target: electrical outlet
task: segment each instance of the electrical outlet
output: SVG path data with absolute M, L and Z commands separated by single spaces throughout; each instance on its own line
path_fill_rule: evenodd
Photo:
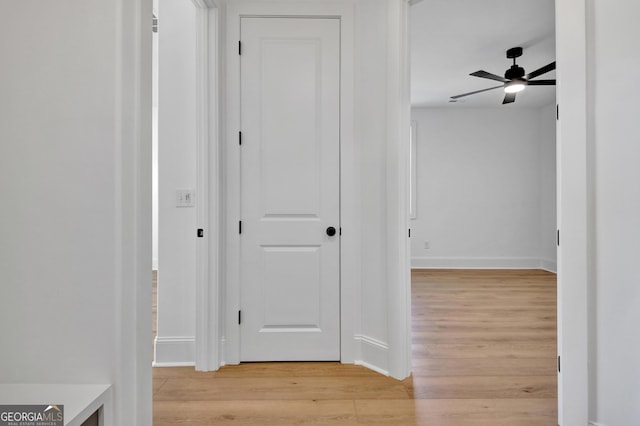
M 424 249 L 430 249 L 430 241 L 424 241 Z

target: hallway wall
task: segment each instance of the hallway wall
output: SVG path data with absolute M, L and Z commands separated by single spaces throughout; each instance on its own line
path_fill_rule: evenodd
M 640 340 L 637 335 L 640 322 L 640 270 L 637 265 L 640 254 L 640 169 L 637 162 L 640 157 L 640 134 L 637 99 L 631 93 L 637 92 L 638 80 L 619 78 L 621 69 L 637 70 L 640 66 L 640 53 L 635 42 L 640 38 L 640 29 L 635 22 L 640 13 L 640 3 L 628 0 L 618 2 L 595 1 L 590 4 L 588 29 L 591 37 L 588 41 L 590 59 L 588 75 L 592 77 L 589 88 L 592 102 L 590 106 L 590 142 L 591 201 L 595 209 L 591 213 L 593 229 L 591 253 L 592 292 L 592 327 L 590 338 L 593 350 L 590 358 L 592 394 L 591 419 L 605 426 L 630 426 L 640 424 Z
M 112 407 L 107 407 L 108 426 L 151 426 L 151 349 L 149 343 L 151 335 L 151 229 L 143 224 L 151 223 L 151 88 L 147 77 L 151 72 L 151 36 L 137 16 L 151 17 L 151 2 L 132 0 L 74 0 L 50 2 L 26 0 L 0 2 L 0 192 L 0 333 L 1 345 L 0 384 L 111 384 Z
M 158 61 L 159 65 L 158 114 L 158 317 L 158 334 L 155 345 L 155 361 L 156 365 L 181 363 L 193 365 L 195 357 L 195 253 L 196 219 L 195 200 L 192 207 L 176 207 L 176 190 L 195 190 L 196 181 L 195 76 L 195 15 L 195 8 L 190 1 L 178 0 L 159 0 Z

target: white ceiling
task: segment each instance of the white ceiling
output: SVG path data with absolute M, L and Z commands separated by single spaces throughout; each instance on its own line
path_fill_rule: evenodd
M 456 103 L 449 103 L 451 96 L 496 86 L 501 83 L 492 80 L 470 76 L 472 72 L 482 70 L 502 76 L 512 63 L 506 56 L 506 50 L 511 47 L 522 46 L 525 53 L 516 61 L 528 73 L 555 60 L 555 21 L 554 0 L 413 0 L 410 11 L 411 31 L 411 101 L 413 107 L 494 107 L 507 108 L 538 107 L 553 103 L 555 99 L 555 86 L 542 86 L 530 87 L 518 94 L 515 103 L 502 106 L 504 92 L 500 88 L 487 92 L 462 98 Z M 537 77 L 537 79 L 552 79 L 556 76 L 554 71 Z

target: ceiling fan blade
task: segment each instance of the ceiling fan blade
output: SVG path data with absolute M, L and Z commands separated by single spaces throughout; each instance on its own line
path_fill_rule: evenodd
M 452 98 L 450 99 L 456 99 L 467 96 L 475 94 L 484 92 L 498 88 L 505 87 L 502 85 L 498 85 L 500 86 L 497 86 L 485 89 L 475 91 L 462 94 L 450 97 Z
M 556 85 L 556 80 L 536 80 L 532 81 L 529 81 L 528 80 L 527 85 L 532 86 L 543 86 Z
M 510 81 L 502 77 L 482 70 L 480 70 L 470 74 L 472 76 L 489 79 L 506 83 L 506 82 Z
M 525 76 L 526 79 L 529 80 L 546 73 L 556 69 L 556 63 L 555 61 L 534 71 Z
M 516 97 L 516 93 L 507 93 L 503 101 L 503 104 L 506 104 L 515 102 Z

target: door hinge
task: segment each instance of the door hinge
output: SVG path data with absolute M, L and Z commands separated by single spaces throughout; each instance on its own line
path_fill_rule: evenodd
M 242 145 L 242 133 L 240 130 L 239 135 L 239 145 Z
M 408 237 L 411 238 L 411 230 L 409 227 L 408 232 Z
M 556 119 L 559 120 L 559 106 L 557 103 L 556 108 Z
M 339 230 L 339 234 L 341 237 L 342 233 L 342 229 L 340 226 Z
M 558 367 L 558 373 L 562 372 L 561 371 L 561 358 L 562 357 L 558 356 L 558 361 L 557 359 Z
M 242 221 L 239 221 L 239 234 L 242 234 Z
M 152 32 L 154 33 L 158 33 L 158 24 L 159 22 L 158 17 L 154 12 L 152 15 Z
M 204 230 L 202 229 L 197 229 L 197 237 L 199 238 L 203 238 L 204 236 Z
M 559 248 L 560 244 L 560 232 L 558 228 L 557 233 L 557 245 Z
M 241 41 L 238 41 L 238 54 L 241 55 L 242 53 L 241 45 Z
M 241 322 L 241 318 L 242 320 L 241 314 L 241 310 L 239 310 L 238 313 L 238 323 L 240 326 Z

